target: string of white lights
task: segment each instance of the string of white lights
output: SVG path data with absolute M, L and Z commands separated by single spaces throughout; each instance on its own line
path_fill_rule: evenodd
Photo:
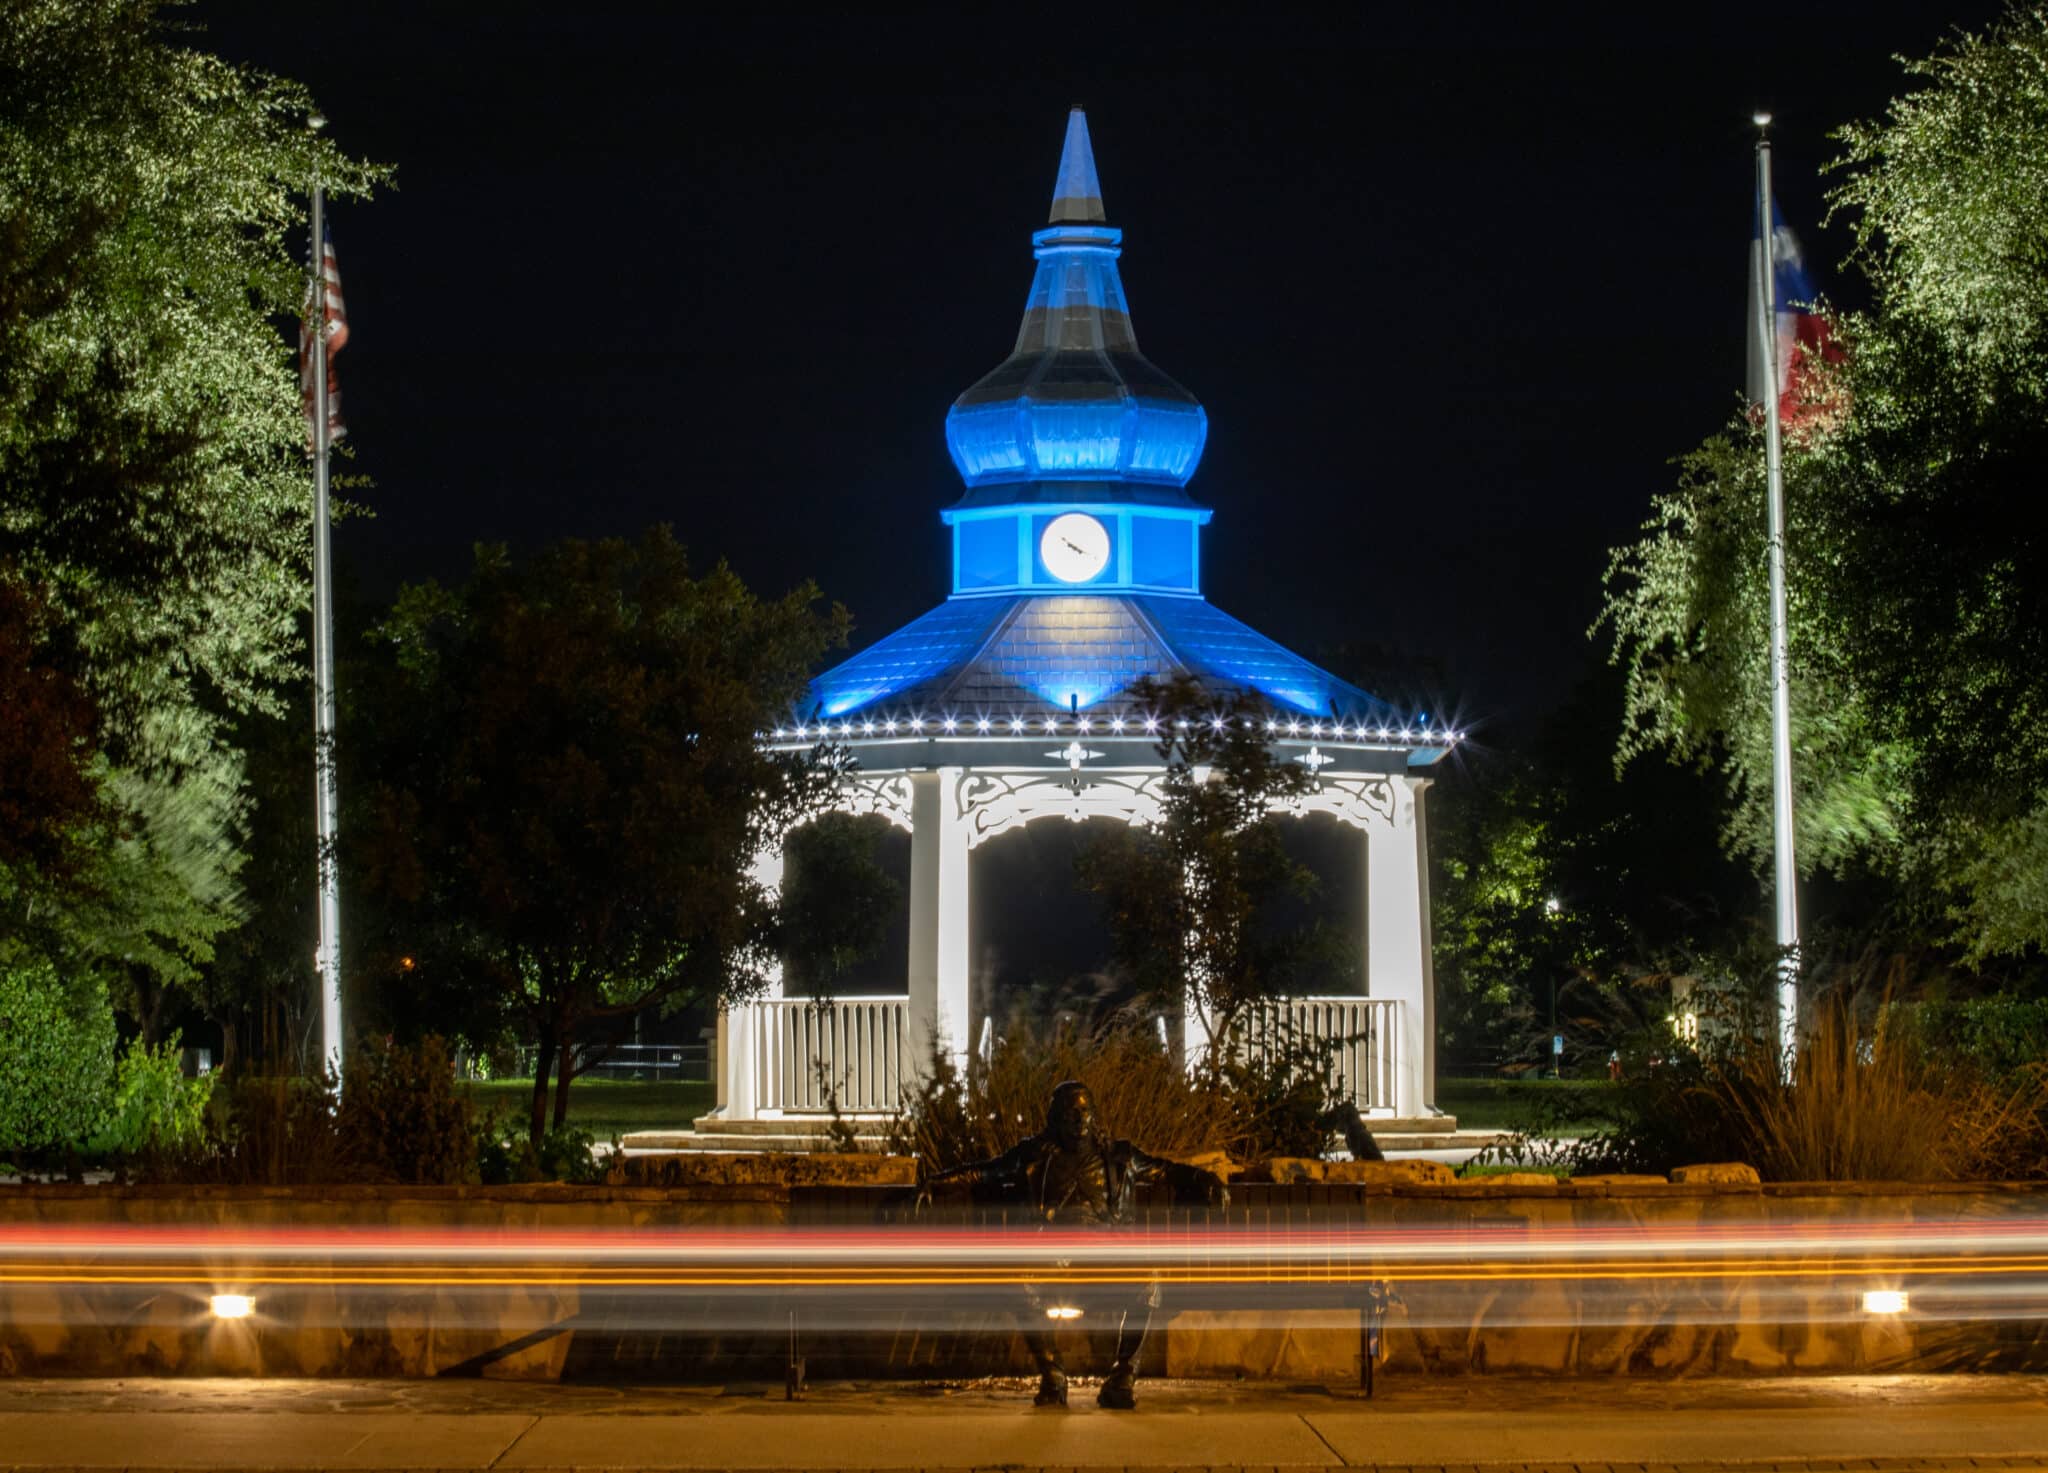
M 1041 738 L 1065 733 L 1096 736 L 1157 737 L 1165 724 L 1159 716 L 1094 716 L 1052 713 L 1030 716 L 929 716 L 919 713 L 830 719 L 779 726 L 761 735 L 764 740 L 801 742 L 930 736 Z M 1277 739 L 1295 738 L 1374 745 L 1455 745 L 1465 737 L 1463 731 L 1429 725 L 1396 727 L 1355 722 L 1268 718 L 1262 724 L 1266 734 Z M 1227 717 L 1210 717 L 1209 727 L 1219 733 L 1227 728 Z M 1262 723 L 1247 718 L 1244 728 L 1257 731 Z M 1175 728 L 1186 729 L 1191 723 L 1185 718 L 1175 720 Z

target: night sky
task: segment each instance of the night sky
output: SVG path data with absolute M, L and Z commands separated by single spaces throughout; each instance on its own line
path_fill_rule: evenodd
M 1630 537 L 1678 455 L 1728 416 L 1742 380 L 1753 109 L 1776 111 L 1781 201 L 1825 290 L 1853 301 L 1843 230 L 1820 231 L 1829 129 L 1877 113 L 1904 82 L 1891 54 L 1926 55 L 1949 26 L 1987 23 L 1991 0 L 1920 9 L 1715 6 L 1691 20 L 1485 7 L 1356 7 L 1342 20 L 1267 5 L 1223 16 L 1066 4 L 913 15 L 716 17 L 702 7 L 238 6 L 201 0 L 202 45 L 311 85 L 344 148 L 398 166 L 397 189 L 331 211 L 353 336 L 340 361 L 351 437 L 377 518 L 337 529 L 337 556 L 366 595 L 465 569 L 472 541 L 633 534 L 666 520 L 701 558 L 724 555 L 764 592 L 810 577 L 853 611 L 860 646 L 944 598 L 948 563 L 937 512 L 961 492 L 941 432 L 950 400 L 1008 353 L 1032 272 L 1028 233 L 1044 223 L 1068 105 L 1085 103 L 1141 347 L 1206 404 L 1211 439 L 1190 493 L 1216 508 L 1203 569 L 1211 600 L 1305 655 L 1382 645 L 1416 670 L 1411 694 L 1501 736 L 1555 706 L 1595 657 L 1586 640 L 1607 548 Z

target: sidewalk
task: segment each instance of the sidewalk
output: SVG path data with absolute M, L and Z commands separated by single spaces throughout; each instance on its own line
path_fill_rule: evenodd
M 1374 1401 L 1297 1391 L 1168 1382 L 1145 1384 L 1137 1413 L 1103 1413 L 1080 1384 L 1070 1412 L 1034 1411 L 1019 1385 L 908 1389 L 900 1385 L 821 1387 L 795 1405 L 768 1387 L 653 1389 L 476 1382 L 0 1381 L 0 1469 L 378 1470 L 755 1469 L 1207 1468 L 1774 1469 L 2048 1468 L 2048 1388 L 2036 1379 L 1984 1377 L 1688 1383 L 1472 1380 L 1392 1384 Z

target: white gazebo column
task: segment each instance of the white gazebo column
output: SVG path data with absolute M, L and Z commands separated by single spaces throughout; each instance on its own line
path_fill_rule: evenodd
M 772 957 L 764 967 L 765 985 L 756 1001 L 732 1005 L 720 1012 L 717 1028 L 717 1107 L 726 1120 L 753 1120 L 762 1108 L 761 1085 L 757 1072 L 762 1030 L 774 1022 L 757 1002 L 779 1000 L 784 996 L 784 975 L 780 957 Z M 780 892 L 784 872 L 784 849 L 779 843 L 761 851 L 750 870 L 753 880 L 772 895 Z
M 969 1012 L 969 828 L 956 799 L 962 768 L 944 767 L 912 774 L 912 836 L 909 904 L 908 1037 L 918 1068 L 935 1042 L 953 1056 L 956 1066 L 964 1070 L 967 1062 Z
M 1393 798 L 1391 819 L 1375 814 L 1366 827 L 1367 992 L 1370 997 L 1399 1000 L 1397 1115 L 1408 1119 L 1428 1114 L 1434 1103 L 1434 998 L 1427 883 L 1427 849 L 1423 796 L 1429 780 L 1398 775 L 1391 780 Z

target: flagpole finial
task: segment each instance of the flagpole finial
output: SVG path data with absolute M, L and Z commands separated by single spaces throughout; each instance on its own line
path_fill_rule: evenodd
M 1761 130 L 1767 129 L 1773 121 L 1772 114 L 1764 110 L 1758 110 L 1753 115 L 1753 123 Z

